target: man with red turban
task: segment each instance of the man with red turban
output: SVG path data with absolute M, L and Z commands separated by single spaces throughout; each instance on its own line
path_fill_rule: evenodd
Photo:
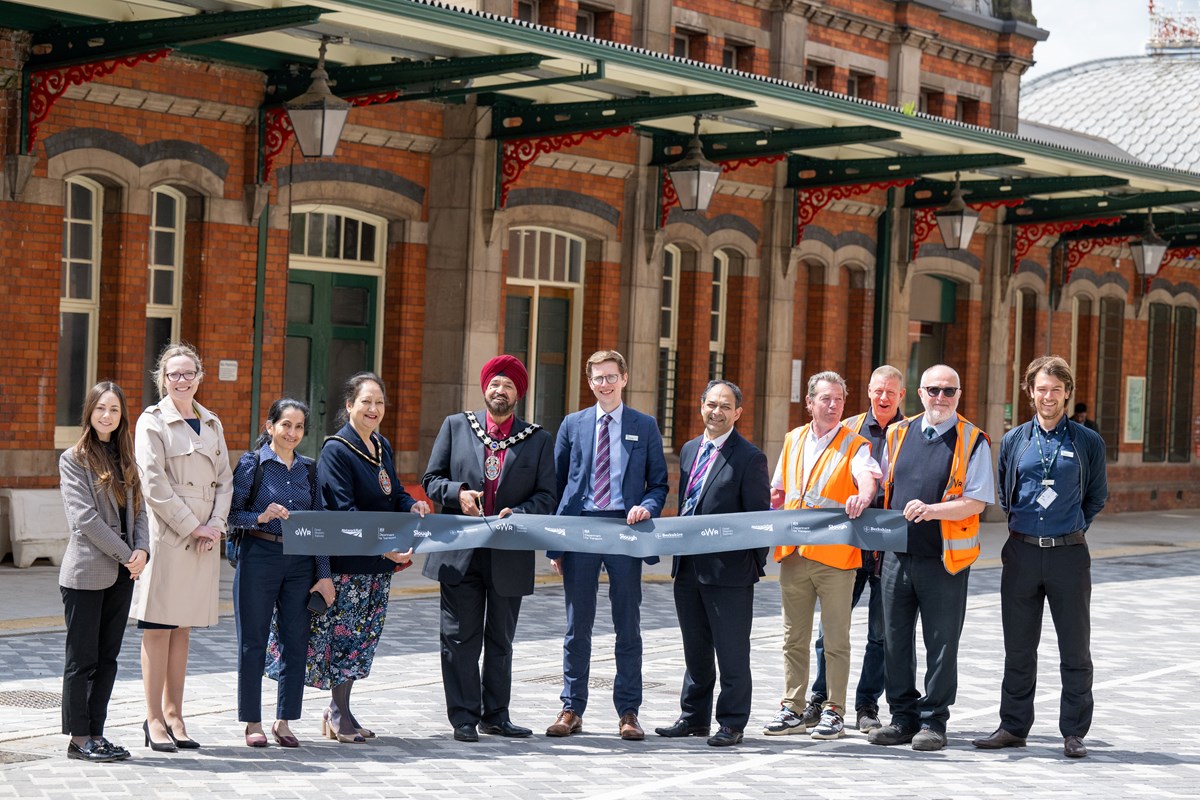
M 429 554 L 422 574 L 440 582 L 441 614 L 440 620 L 441 662 L 448 716 L 457 741 L 478 742 L 478 732 L 515 738 L 529 736 L 532 730 L 512 724 L 509 714 L 513 640 L 522 597 L 534 593 L 534 552 L 480 548 Z M 436 439 L 422 484 L 429 498 L 442 506 L 442 513 L 506 517 L 514 513 L 553 514 L 557 489 L 551 436 L 543 428 L 516 418 L 514 408 L 528 387 L 528 373 L 519 359 L 503 354 L 486 362 L 479 376 L 486 409 L 453 414 L 445 419 Z

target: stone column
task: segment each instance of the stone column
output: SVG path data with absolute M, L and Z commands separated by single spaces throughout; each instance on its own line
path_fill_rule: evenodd
M 423 350 L 421 428 L 421 455 L 427 455 L 447 411 L 481 406 L 477 377 L 484 361 L 500 352 L 499 325 L 502 313 L 501 243 L 494 230 L 497 214 L 494 210 L 496 144 L 487 139 L 489 117 L 472 102 L 445 106 L 444 131 L 433 157 L 430 178 L 428 240 L 426 268 L 426 319 Z
M 793 302 L 799 258 L 791 240 L 794 209 L 791 190 L 786 188 L 786 164 L 777 167 L 774 191 L 768 203 L 767 222 L 761 255 L 759 338 L 761 343 L 754 396 L 749 400 L 756 405 L 757 430 L 744 432 L 768 455 L 769 465 L 773 465 L 789 426 L 791 367 L 793 355 Z
M 807 34 L 807 19 L 802 12 L 807 8 L 807 3 L 794 0 L 774 0 L 770 10 L 770 51 L 769 76 L 800 84 L 804 84 L 805 45 Z
M 929 39 L 929 34 L 908 28 L 902 28 L 895 33 L 890 41 L 888 88 L 888 104 L 903 106 L 906 102 L 919 103 L 921 80 L 921 54 Z
M 639 136 L 637 164 L 625 184 L 621 257 L 622 265 L 621 304 L 622 308 L 618 348 L 625 356 L 633 373 L 625 394 L 627 404 L 638 410 L 654 416 L 658 390 L 658 355 L 660 310 L 662 299 L 661 255 L 664 239 L 662 231 L 656 229 L 658 168 L 646 166 L 651 159 L 652 138 Z
M 672 51 L 673 29 L 672 0 L 643 0 L 632 4 L 631 24 L 633 45 L 669 55 Z

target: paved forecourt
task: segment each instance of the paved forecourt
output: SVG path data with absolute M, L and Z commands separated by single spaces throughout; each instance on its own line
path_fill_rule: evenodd
M 483 736 L 478 744 L 455 743 L 445 716 L 437 648 L 437 598 L 429 595 L 394 598 L 373 674 L 356 687 L 355 712 L 380 738 L 363 745 L 340 744 L 316 738 L 325 694 L 309 690 L 303 719 L 292 727 L 304 744 L 299 750 L 245 748 L 235 710 L 235 636 L 231 617 L 212 629 L 194 631 L 186 704 L 190 733 L 205 745 L 196 753 L 159 754 L 141 746 L 142 701 L 136 630 L 128 633 L 106 733 L 133 751 L 131 762 L 95 766 L 66 760 L 58 705 L 64 635 L 59 631 L 23 631 L 0 636 L 0 799 L 144 796 L 201 798 L 426 797 L 648 796 L 793 797 L 811 792 L 862 797 L 1200 797 L 1200 742 L 1193 734 L 1200 680 L 1200 627 L 1194 605 L 1200 590 L 1200 550 L 1174 549 L 1164 553 L 1118 550 L 1093 564 L 1093 653 L 1096 665 L 1096 714 L 1086 760 L 1063 759 L 1057 725 L 1057 653 L 1048 617 L 1042 643 L 1037 721 L 1024 750 L 978 752 L 968 741 L 995 728 L 1003 655 L 999 610 L 999 569 L 975 569 L 961 653 L 959 698 L 951 713 L 948 748 L 938 754 L 869 745 L 856 730 L 839 741 L 814 741 L 806 736 L 764 737 L 758 727 L 776 711 L 783 672 L 778 584 L 769 579 L 758 586 L 753 646 L 755 704 L 747 741 L 736 748 L 712 749 L 700 738 L 667 741 L 649 731 L 676 718 L 683 661 L 669 583 L 648 580 L 643 605 L 646 700 L 640 715 L 649 735 L 645 742 L 621 742 L 609 696 L 613 671 L 611 625 L 604 610 L 599 617 L 592 679 L 595 695 L 580 735 L 554 740 L 540 735 L 558 710 L 564 617 L 561 584 L 547 583 L 523 604 L 516 645 L 512 720 L 537 731 L 531 739 L 514 740 Z M 856 679 L 866 614 L 855 614 L 852 682 Z M 268 680 L 264 699 L 273 703 L 274 687 Z M 1130 531 L 1130 543 L 1146 534 Z

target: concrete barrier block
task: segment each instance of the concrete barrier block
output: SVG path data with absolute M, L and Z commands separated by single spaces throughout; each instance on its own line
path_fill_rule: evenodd
M 6 506 L 9 538 L 14 565 L 21 568 L 29 567 L 38 558 L 47 558 L 56 566 L 61 563 L 70 533 L 60 493 L 57 489 L 1 489 L 0 494 L 0 505 Z

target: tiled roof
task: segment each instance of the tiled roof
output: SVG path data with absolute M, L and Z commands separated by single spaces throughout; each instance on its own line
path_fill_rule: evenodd
M 1023 119 L 1104 139 L 1136 158 L 1154 165 L 1192 171 L 1200 170 L 1200 53 L 1192 51 L 1097 60 L 1058 70 L 1022 85 L 1020 114 Z M 1055 143 L 1052 132 L 1040 132 L 1031 126 L 1020 131 L 1027 137 Z

